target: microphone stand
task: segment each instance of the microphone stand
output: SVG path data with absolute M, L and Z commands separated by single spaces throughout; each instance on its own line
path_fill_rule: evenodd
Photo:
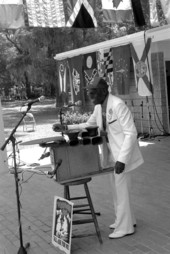
M 16 126 L 14 128 L 8 138 L 5 142 L 0 149 L 3 151 L 6 147 L 7 145 L 10 141 L 12 142 L 12 146 L 14 158 L 14 174 L 16 190 L 17 208 L 18 217 L 19 231 L 20 243 L 20 247 L 18 251 L 18 254 L 27 254 L 26 247 L 27 249 L 30 245 L 30 243 L 27 243 L 25 248 L 23 245 L 23 241 L 22 230 L 21 220 L 20 203 L 19 191 L 18 182 L 19 179 L 18 178 L 17 166 L 16 159 L 16 140 L 14 135 L 18 127 L 29 110 L 30 110 L 31 106 L 32 105 L 28 105 L 28 106 L 27 110 L 23 113 L 23 115 Z
M 64 115 L 63 111 L 62 113 L 63 107 L 61 107 L 60 110 L 59 114 L 60 116 L 60 123 L 62 127 L 63 123 L 63 119 L 62 115 Z M 61 134 L 62 134 L 63 137 L 63 130 Z

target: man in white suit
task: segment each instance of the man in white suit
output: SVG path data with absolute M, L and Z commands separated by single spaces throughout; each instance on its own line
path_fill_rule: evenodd
M 140 166 L 143 162 L 143 158 L 139 149 L 137 137 L 137 132 L 131 112 L 124 102 L 119 98 L 109 93 L 106 81 L 101 78 L 97 77 L 94 80 L 93 84 L 89 85 L 88 90 L 90 97 L 95 106 L 93 113 L 87 122 L 76 125 L 67 126 L 70 129 L 76 128 L 82 129 L 91 126 L 98 126 L 101 134 L 106 133 L 106 142 L 101 147 L 101 151 L 103 152 L 102 161 L 103 167 L 114 165 L 114 172 L 112 175 L 112 183 L 114 202 L 114 206 L 116 218 L 114 223 L 110 225 L 110 228 L 115 230 L 108 237 L 112 239 L 123 237 L 134 233 L 135 231 L 136 222 L 131 203 L 129 191 L 131 178 L 131 171 Z M 57 131 L 57 125 L 53 125 L 53 130 Z

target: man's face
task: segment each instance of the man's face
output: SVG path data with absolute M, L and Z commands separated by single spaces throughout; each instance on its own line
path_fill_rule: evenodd
M 103 103 L 106 97 L 106 93 L 102 90 L 104 89 L 98 88 L 91 88 L 88 93 L 90 97 L 90 98 L 92 101 L 94 105 L 101 104 Z

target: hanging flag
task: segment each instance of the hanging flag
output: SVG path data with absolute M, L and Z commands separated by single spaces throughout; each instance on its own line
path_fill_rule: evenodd
M 123 46 L 112 48 L 113 60 L 113 70 L 114 80 L 112 90 L 120 95 L 130 94 L 129 93 L 129 86 L 130 68 L 130 47 L 129 45 L 125 45 Z
M 113 72 L 113 60 L 112 49 L 110 48 L 106 49 L 104 49 L 104 63 L 105 73 L 104 75 L 107 79 L 108 74 Z
M 67 103 L 67 61 L 66 59 L 64 60 L 58 61 L 58 68 L 59 84 L 59 98 L 60 96 L 62 103 L 63 101 L 63 105 L 66 105 Z
M 82 55 L 78 55 L 80 56 L 76 56 L 72 58 L 70 58 L 68 59 L 69 67 L 71 75 L 72 83 L 71 81 L 72 86 L 73 96 L 73 102 L 75 102 L 81 100 L 82 102 L 82 92 L 83 85 L 84 81 L 83 83 L 82 65 Z
M 105 71 L 104 64 L 104 51 L 105 50 L 101 49 L 96 52 L 97 66 L 99 77 L 104 78 Z
M 94 0 L 89 3 L 88 0 L 71 0 L 73 1 L 67 0 L 66 3 L 66 17 L 68 17 L 68 19 L 66 21 L 66 27 L 86 28 L 90 28 L 97 27 L 97 21 L 95 15 L 94 16 L 94 11 L 96 3 Z
M 147 42 L 145 43 L 144 39 L 142 44 L 142 42 L 139 44 L 132 44 L 130 45 L 132 57 L 133 57 L 133 62 L 134 66 L 135 76 L 137 86 L 138 94 L 141 96 L 150 96 L 152 95 L 152 91 L 151 78 L 149 78 L 150 74 L 149 64 L 150 52 L 151 42 L 151 38 L 148 38 Z
M 113 60 L 112 49 L 110 48 L 106 49 L 102 49 L 97 52 L 97 56 L 98 56 L 97 60 L 98 64 L 98 70 L 99 76 L 106 80 L 109 86 L 109 91 L 111 91 L 111 87 L 113 84 Z
M 28 22 L 30 27 L 65 27 L 65 15 L 64 11 L 63 0 L 24 0 L 26 1 L 28 17 Z
M 93 82 L 94 78 L 98 76 L 97 65 L 96 52 L 91 52 L 93 53 L 90 53 L 83 55 L 83 74 L 86 82 L 86 86 L 87 88 L 89 84 Z
M 121 23 L 126 21 L 127 22 L 132 22 L 133 20 L 132 8 L 131 5 L 130 0 L 102 0 L 103 21 L 103 22 L 112 23 Z
M 106 49 L 101 49 L 97 51 L 97 58 L 98 68 L 99 76 L 100 76 L 106 79 L 108 73 L 113 72 L 113 62 L 112 49 L 110 48 Z
M 134 19 L 136 26 L 140 26 L 138 27 L 146 25 L 144 16 L 141 3 L 140 0 L 131 0 L 132 7 L 133 11 Z
M 167 21 L 167 23 L 170 23 L 170 1 L 168 0 L 160 0 L 163 12 Z
M 23 2 L 22 0 L 0 0 L 0 28 L 5 29 L 17 29 L 25 26 L 24 19 Z
M 157 14 L 156 1 L 158 0 L 149 0 L 150 10 L 150 23 L 152 27 L 154 27 L 159 26 L 158 13 Z
M 89 100 L 89 97 L 87 91 L 89 84 L 91 84 L 93 82 L 94 78 L 95 77 L 99 76 L 97 66 L 97 57 L 96 52 L 91 52 L 93 53 L 90 53 L 83 55 L 83 68 L 82 66 L 84 81 L 85 85 L 84 90 L 84 97 L 87 104 Z

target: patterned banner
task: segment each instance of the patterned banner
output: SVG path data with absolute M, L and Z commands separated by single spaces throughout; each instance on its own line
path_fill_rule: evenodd
M 152 27 L 155 27 L 160 25 L 159 23 L 157 10 L 156 5 L 157 0 L 149 0 L 150 8 L 150 23 Z
M 99 76 L 106 80 L 109 86 L 109 91 L 111 91 L 111 87 L 113 84 L 113 60 L 112 49 L 110 48 L 106 49 L 102 49 L 97 52 L 97 56 L 98 70 Z
M 90 53 L 83 55 L 83 69 L 82 67 L 84 80 L 85 85 L 84 92 L 85 101 L 88 103 L 89 101 L 88 89 L 89 83 L 90 85 L 93 81 L 95 76 L 96 77 L 99 76 L 97 66 L 97 59 L 96 52 L 91 52 L 93 53 Z
M 101 78 L 104 78 L 105 69 L 104 66 L 104 50 L 102 49 L 98 50 L 96 53 L 97 65 L 98 73 Z
M 82 92 L 83 84 L 82 67 L 82 56 L 80 55 L 69 59 L 68 58 L 69 65 L 72 81 L 73 100 L 73 102 L 75 102 L 81 100 L 82 100 Z
M 132 10 L 130 0 L 102 0 L 103 19 L 104 22 L 113 23 L 131 22 L 133 21 Z
M 0 0 L 0 28 L 5 29 L 17 29 L 25 26 L 24 17 L 23 5 L 23 1 L 21 0 Z
M 62 60 L 58 62 L 58 66 L 59 86 L 59 96 L 63 104 L 63 105 L 67 104 L 68 100 L 67 85 L 67 77 L 68 79 L 67 73 L 68 69 L 67 68 L 67 60 Z
M 25 0 L 27 5 L 28 18 L 29 26 L 32 27 L 65 27 L 65 16 L 64 11 L 63 0 Z
M 138 93 L 141 96 L 151 96 L 152 94 L 152 89 L 151 80 L 149 80 L 149 67 L 148 65 L 149 61 L 150 60 L 146 59 L 150 57 L 149 51 L 150 51 L 151 42 L 151 38 L 149 38 L 146 43 L 146 45 L 144 41 L 137 45 L 133 44 L 130 45 L 131 49 L 131 52 L 133 59 L 135 73 L 135 77 L 137 85 Z
M 90 85 L 93 81 L 95 76 L 96 77 L 99 76 L 98 73 L 97 67 L 97 63 L 96 52 L 92 52 L 94 53 L 85 54 L 83 57 L 83 73 L 86 85 L 86 89 L 88 89 L 89 83 Z
M 88 87 L 88 85 L 92 82 L 93 82 L 94 77 L 98 76 L 97 64 L 96 53 L 97 52 L 92 52 L 94 53 L 85 54 L 83 57 L 83 72 L 86 83 L 86 87 Z
M 169 24 L 170 24 L 170 1 L 168 0 L 160 0 L 162 8 L 163 11 L 166 19 Z
M 91 5 L 88 1 L 89 0 L 71 0 L 73 1 L 67 0 L 67 5 L 66 11 L 67 13 L 66 18 L 68 15 L 68 21 L 67 19 L 66 26 L 69 27 L 86 28 L 90 28 L 97 27 L 97 22 L 96 18 L 94 14 L 95 2 L 96 2 L 95 0 L 91 1 Z
M 132 7 L 133 11 L 134 18 L 136 26 L 140 26 L 138 27 L 146 25 L 145 19 L 144 16 L 142 7 L 141 2 L 141 0 L 131 0 Z
M 113 63 L 114 81 L 112 91 L 116 92 L 121 95 L 129 94 L 129 84 L 130 66 L 130 47 L 129 45 L 125 45 L 125 46 L 116 47 L 112 49 L 113 59 Z

